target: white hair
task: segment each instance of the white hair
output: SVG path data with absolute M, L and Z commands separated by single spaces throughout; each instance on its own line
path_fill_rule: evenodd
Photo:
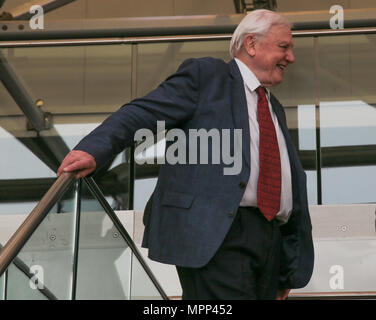
M 235 54 L 242 48 L 244 39 L 247 34 L 254 34 L 257 36 L 265 36 L 271 27 L 275 25 L 285 25 L 291 28 L 291 23 L 283 16 L 275 12 L 268 10 L 262 9 L 252 11 L 244 17 L 237 27 L 232 36 L 230 47 L 230 52 L 231 58 L 234 58 Z

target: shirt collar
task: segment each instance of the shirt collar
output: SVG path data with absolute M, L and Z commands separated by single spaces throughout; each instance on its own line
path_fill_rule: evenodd
M 261 86 L 261 84 L 254 73 L 240 60 L 236 58 L 234 58 L 239 68 L 241 75 L 246 86 L 253 92 L 257 87 Z M 265 87 L 268 96 L 269 98 L 269 90 Z

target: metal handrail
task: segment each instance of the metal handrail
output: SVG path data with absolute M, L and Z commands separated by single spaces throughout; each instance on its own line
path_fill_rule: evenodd
M 206 41 L 231 40 L 232 34 L 230 33 L 224 33 L 220 34 L 181 35 L 165 36 L 154 36 L 132 37 L 118 37 L 69 39 L 39 40 L 24 40 L 0 41 L 0 48 L 16 48 L 39 47 L 77 46 L 102 45 L 124 45 L 152 43 L 166 43 L 175 42 L 198 41 Z M 376 27 L 360 27 L 358 28 L 334 29 L 298 30 L 292 30 L 292 37 L 306 37 L 352 35 L 369 34 L 376 34 Z
M 44 219 L 51 209 L 64 193 L 70 185 L 74 179 L 74 175 L 71 173 L 63 173 L 54 183 L 44 196 L 5 245 L 0 252 L 0 277 L 13 260 L 18 254 L 33 233 Z
M 88 18 L 52 20 L 48 19 L 45 26 L 35 29 L 30 26 L 29 20 L 19 21 L 1 21 L 0 26 L 0 40 L 13 40 L 70 39 L 109 37 L 122 37 L 184 35 L 214 34 L 227 33 L 233 33 L 236 27 L 245 15 L 243 14 L 214 14 L 208 15 L 141 17 L 103 18 L 86 19 Z M 279 12 L 287 18 L 292 24 L 293 30 L 326 29 L 330 28 L 330 21 L 333 16 L 328 10 L 307 11 Z M 376 8 L 364 8 L 362 9 L 346 9 L 345 28 L 371 27 L 375 27 L 375 20 Z

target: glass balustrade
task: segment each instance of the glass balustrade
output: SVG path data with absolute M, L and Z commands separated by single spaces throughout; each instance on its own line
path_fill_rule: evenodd
M 145 270 L 146 264 L 133 241 L 93 180 L 84 179 L 71 184 L 62 197 L 50 211 L 30 237 L 0 279 L 1 298 L 9 300 L 22 300 L 57 299 L 61 300 L 82 299 L 86 300 L 123 299 L 157 299 L 168 298 L 149 269 Z

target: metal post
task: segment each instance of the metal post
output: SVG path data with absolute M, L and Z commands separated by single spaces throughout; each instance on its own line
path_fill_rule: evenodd
M 0 52 L 0 78 L 2 82 L 14 100 L 29 120 L 34 129 L 38 131 L 38 132 L 46 129 L 46 120 L 45 116 L 41 110 L 37 107 L 35 103 L 36 99 L 32 97 L 21 78 L 18 77 L 16 73 L 8 62 L 5 56 Z
M 314 42 L 314 63 L 315 93 L 315 98 L 316 132 L 316 161 L 317 183 L 317 204 L 320 205 L 322 204 L 322 172 L 321 141 L 320 104 L 320 79 L 319 74 L 320 70 L 319 63 L 319 39 L 316 35 L 313 40 Z
M 73 246 L 72 277 L 71 300 L 76 300 L 77 286 L 78 263 L 79 240 L 80 227 L 81 205 L 81 191 L 82 181 L 81 179 L 76 182 L 75 194 L 74 217 L 75 217 L 74 222 L 73 242 Z

